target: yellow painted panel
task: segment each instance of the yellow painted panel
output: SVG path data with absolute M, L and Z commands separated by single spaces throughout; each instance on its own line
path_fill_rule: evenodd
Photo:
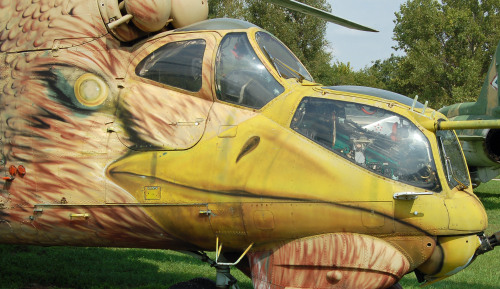
M 473 231 L 477 232 L 484 231 L 487 227 L 488 223 L 486 214 L 483 206 L 477 198 L 464 192 L 459 192 L 455 194 L 454 198 L 445 200 L 445 204 L 448 210 L 450 217 L 449 229 L 464 231 Z
M 157 200 L 161 199 L 161 187 L 159 186 L 145 186 L 144 189 L 144 199 L 147 200 Z

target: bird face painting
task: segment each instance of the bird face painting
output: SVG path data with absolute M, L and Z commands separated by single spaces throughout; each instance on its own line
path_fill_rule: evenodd
M 1 161 L 5 183 L 0 194 L 0 237 L 4 242 L 53 244 L 143 247 L 164 247 L 175 243 L 170 235 L 139 206 L 124 206 L 139 203 L 135 197 L 107 177 L 108 165 L 131 151 L 150 148 L 183 148 L 191 146 L 200 136 L 199 130 L 194 129 L 183 137 L 174 140 L 176 123 L 186 117 L 188 107 L 193 107 L 194 114 L 205 118 L 211 103 L 211 93 L 205 87 L 208 75 L 199 75 L 204 86 L 196 93 L 199 97 L 194 100 L 180 92 L 168 92 L 157 85 L 136 82 L 127 75 L 139 61 L 151 52 L 155 40 L 133 46 L 124 46 L 108 32 L 99 9 L 112 1 L 34 0 L 2 0 L 0 4 L 0 62 L 2 67 L 0 81 L 1 119 L 0 123 Z M 214 46 L 213 40 L 209 39 L 203 44 Z

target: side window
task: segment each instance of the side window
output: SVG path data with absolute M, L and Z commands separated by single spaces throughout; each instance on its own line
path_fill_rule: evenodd
M 256 39 L 258 43 L 260 48 L 264 51 L 269 61 L 274 64 L 275 68 L 279 73 L 283 77 L 287 79 L 290 78 L 300 78 L 302 77 L 307 80 L 313 82 L 313 78 L 302 64 L 293 53 L 291 53 L 287 47 L 273 36 L 271 34 L 264 32 L 260 31 L 256 33 Z
M 342 101 L 305 97 L 300 104 L 292 120 L 291 128 L 316 143 L 355 164 L 377 174 L 390 179 L 437 192 L 441 190 L 429 142 L 424 134 L 409 120 L 393 112 L 370 106 Z
M 160 83 L 194 92 L 200 91 L 202 84 L 202 71 L 203 57 L 206 45 L 205 39 L 196 39 L 169 43 L 154 51 L 140 62 L 137 66 L 135 71 L 137 75 Z
M 450 187 L 453 188 L 459 185 L 467 187 L 470 185 L 466 163 L 462 155 L 460 145 L 458 140 L 455 135 L 452 131 L 448 131 L 438 130 L 436 134 L 440 150 L 440 154 L 442 163 L 445 169 L 445 172 L 447 177 L 447 181 Z

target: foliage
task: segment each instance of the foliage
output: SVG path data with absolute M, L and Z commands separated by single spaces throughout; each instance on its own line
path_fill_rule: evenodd
M 430 104 L 438 105 L 475 100 L 479 94 L 480 88 L 490 63 L 500 36 L 500 0 L 408 0 L 396 14 L 394 33 L 394 38 L 397 42 L 395 49 L 405 52 L 406 56 L 376 63 L 374 70 L 381 72 L 390 69 L 394 70 L 384 82 L 388 87 L 406 95 L 413 96 L 417 94 L 424 100 L 429 100 Z
M 211 0 L 209 4 L 209 18 L 233 18 L 242 20 L 246 19 L 245 15 L 246 13 L 245 6 L 246 0 Z
M 373 62 L 372 66 L 364 70 L 367 74 L 381 82 L 381 88 L 383 88 L 392 91 L 400 91 L 402 76 L 400 75 L 402 71 L 399 69 L 399 63 L 403 57 L 392 54 L 391 57 L 385 60 L 378 60 Z
M 356 85 L 372 87 L 380 88 L 384 88 L 386 87 L 381 78 L 378 78 L 377 75 L 373 74 L 367 69 L 359 71 L 354 71 L 349 62 L 346 64 L 338 61 L 332 65 L 333 79 L 333 85 Z

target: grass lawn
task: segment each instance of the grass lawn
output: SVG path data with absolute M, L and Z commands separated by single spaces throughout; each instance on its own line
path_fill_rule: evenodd
M 0 250 L 0 288 L 52 289 L 57 288 L 167 288 L 175 283 L 189 280 L 198 277 L 206 277 L 215 280 L 215 270 L 198 260 L 180 253 L 162 250 L 99 248 L 49 247 L 45 247 L 14 245 L 1 245 Z M 242 289 L 248 289 L 252 288 L 251 280 L 235 269 L 231 272 L 239 280 L 239 284 Z
M 61 288 L 167 288 L 175 283 L 202 276 L 215 279 L 215 270 L 198 260 L 175 252 L 158 250 L 99 248 L 44 247 L 13 245 L 0 245 L 0 288 L 48 289 Z M 473 289 L 478 288 L 500 288 L 500 248 L 480 257 L 467 269 L 447 279 L 429 286 L 427 288 Z M 487 211 L 489 218 L 489 228 L 487 233 L 495 232 L 500 230 L 500 182 L 493 181 L 478 187 L 475 191 L 482 201 Z M 251 280 L 235 269 L 231 271 L 239 281 L 240 289 L 252 289 Z M 413 274 L 408 274 L 401 282 L 404 288 L 420 288 Z

